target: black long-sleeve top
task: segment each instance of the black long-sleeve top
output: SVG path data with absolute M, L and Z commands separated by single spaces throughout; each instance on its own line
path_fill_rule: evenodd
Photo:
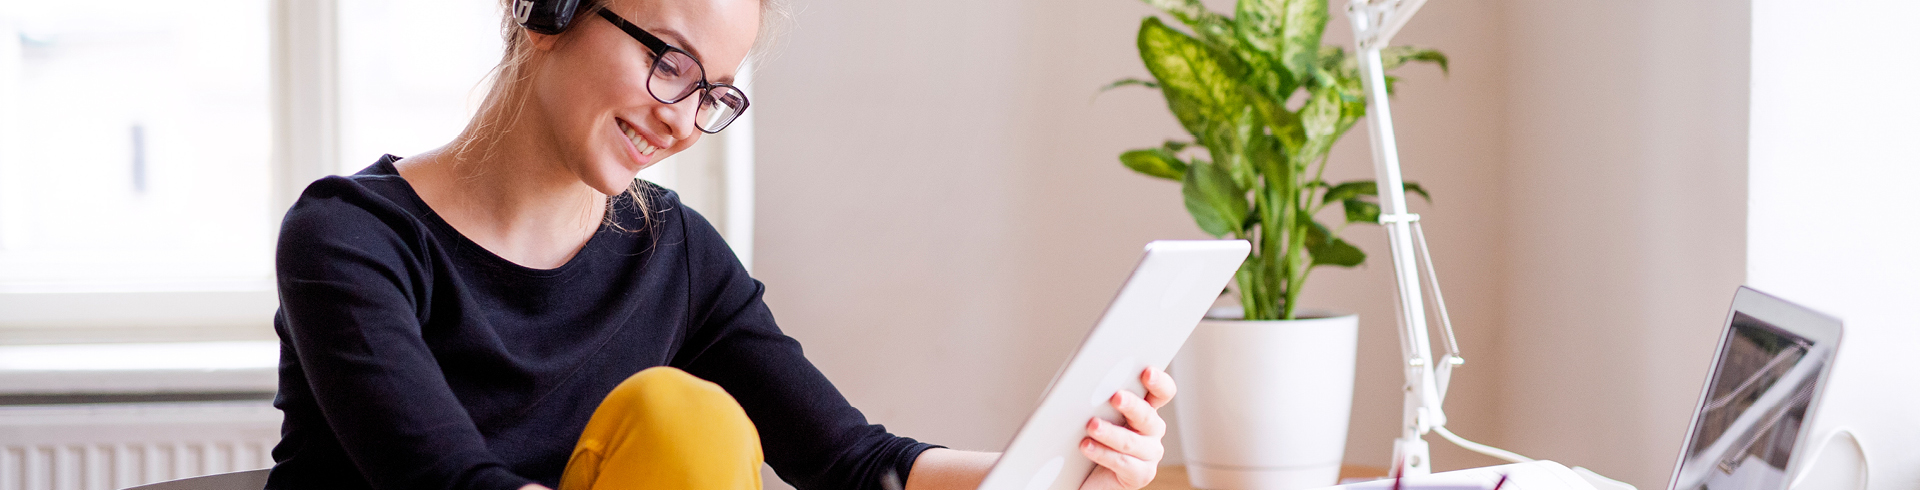
M 621 197 L 609 210 L 610 219 L 567 264 L 548 270 L 525 268 L 484 250 L 438 217 L 397 173 L 391 154 L 353 176 L 323 178 L 308 187 L 284 219 L 276 256 L 281 307 L 274 321 L 282 348 L 276 404 L 286 415 L 267 488 L 510 489 L 537 482 L 554 488 L 581 432 L 598 404 L 620 381 L 650 366 L 672 366 L 718 384 L 735 397 L 758 429 L 766 460 L 782 478 L 800 488 L 873 489 L 888 469 L 904 476 L 926 444 L 893 435 L 867 421 L 803 355 L 800 344 L 780 331 L 762 298 L 763 286 L 748 274 L 714 228 L 670 191 L 651 192 L 652 222 L 644 221 L 633 201 Z

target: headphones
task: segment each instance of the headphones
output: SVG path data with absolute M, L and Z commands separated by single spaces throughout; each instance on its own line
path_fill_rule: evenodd
M 514 17 L 520 26 L 534 32 L 551 35 L 563 32 L 568 28 L 576 13 L 580 0 L 514 0 L 512 7 Z

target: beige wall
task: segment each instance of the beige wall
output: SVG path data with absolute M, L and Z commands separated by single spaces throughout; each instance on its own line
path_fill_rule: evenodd
M 1506 14 L 1508 151 L 1506 158 L 1507 224 L 1501 351 L 1503 367 L 1501 442 L 1521 453 L 1587 466 L 1645 488 L 1662 488 L 1670 473 L 1732 293 L 1743 278 L 1744 258 L 1747 7 L 1741 0 L 1684 2 L 1638 0 L 1605 2 L 1509 2 Z
M 996 449 L 1009 438 L 1150 239 L 1201 237 L 1180 205 L 1176 184 L 1134 175 L 1114 161 L 1120 151 L 1181 135 L 1156 93 L 1126 88 L 1094 98 L 1094 88 L 1114 78 L 1143 75 L 1131 39 L 1147 7 L 1127 0 L 925 2 L 819 0 L 799 3 L 795 27 L 762 72 L 754 94 L 759 118 L 756 268 L 782 326 L 805 343 L 811 357 L 868 416 L 901 433 L 961 448 Z M 1451 77 L 1425 66 L 1406 69 L 1395 112 L 1408 177 L 1434 191 L 1434 205 L 1420 205 L 1469 363 L 1459 371 L 1448 407 L 1457 433 L 1517 450 L 1593 467 L 1649 488 L 1664 480 L 1727 298 L 1741 277 L 1745 68 L 1744 11 L 1718 15 L 1708 8 L 1737 2 L 1551 2 L 1435 0 L 1398 40 L 1443 49 L 1454 59 Z M 1317 272 L 1308 288 L 1307 303 L 1362 313 L 1362 348 L 1349 462 L 1385 466 L 1399 418 L 1397 348 L 1383 233 L 1357 225 L 1349 236 L 1375 256 L 1367 268 Z M 1363 128 L 1355 130 L 1335 152 L 1334 178 L 1371 178 Z M 1441 469 L 1491 464 L 1433 439 Z M 1345 43 L 1344 16 L 1327 39 Z

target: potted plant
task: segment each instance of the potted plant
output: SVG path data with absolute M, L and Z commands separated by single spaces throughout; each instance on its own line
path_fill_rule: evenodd
M 1255 249 L 1234 277 L 1240 307 L 1215 309 L 1197 328 L 1173 366 L 1180 388 L 1178 415 L 1191 483 L 1200 489 L 1305 488 L 1335 484 L 1343 452 L 1352 396 L 1358 316 L 1300 309 L 1297 301 L 1311 270 L 1321 266 L 1355 267 L 1367 254 L 1339 237 L 1349 223 L 1376 223 L 1380 214 L 1374 181 L 1327 182 L 1322 179 L 1332 145 L 1366 113 L 1363 83 L 1354 57 L 1340 47 L 1321 44 L 1329 17 L 1327 0 L 1239 0 L 1231 16 L 1206 9 L 1198 0 L 1145 0 L 1186 27 L 1184 32 L 1151 15 L 1143 20 L 1137 38 L 1139 53 L 1152 78 L 1119 80 L 1106 88 L 1135 85 L 1159 90 L 1192 139 L 1122 153 L 1120 162 L 1139 173 L 1180 182 L 1185 206 L 1201 229 L 1210 235 L 1250 240 Z M 1447 59 L 1437 51 L 1400 46 L 1383 49 L 1383 66 L 1390 70 L 1412 62 L 1430 62 L 1445 70 Z M 1332 227 L 1320 222 L 1322 211 L 1337 204 L 1342 211 Z M 1419 185 L 1407 182 L 1406 190 L 1428 197 Z

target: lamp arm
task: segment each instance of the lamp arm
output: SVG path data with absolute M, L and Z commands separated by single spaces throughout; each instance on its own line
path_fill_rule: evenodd
M 1397 312 L 1406 381 L 1401 436 L 1395 440 L 1394 476 L 1413 476 L 1429 474 L 1431 470 L 1430 452 L 1422 436 L 1433 427 L 1445 425 L 1441 394 L 1435 375 L 1419 268 L 1414 246 L 1414 223 L 1419 217 L 1408 212 L 1393 129 L 1380 50 L 1397 30 L 1423 4 L 1425 0 L 1385 0 L 1377 4 L 1366 0 L 1349 0 L 1348 12 L 1355 36 L 1357 62 L 1366 93 L 1368 128 L 1381 208 L 1380 222 L 1387 231 L 1397 283 L 1396 291 L 1399 302 Z

